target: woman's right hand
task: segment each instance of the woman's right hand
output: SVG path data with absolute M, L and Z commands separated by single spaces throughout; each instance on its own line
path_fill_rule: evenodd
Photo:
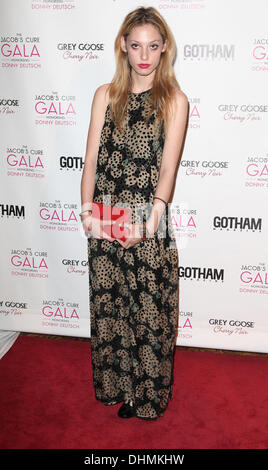
M 89 231 L 93 238 L 102 239 L 106 239 L 112 242 L 112 241 L 117 240 L 116 239 L 112 237 L 104 231 L 104 226 L 107 225 L 111 225 L 111 221 L 103 221 L 98 218 L 93 217 L 90 215 L 86 215 L 82 216 L 82 223 L 87 234 Z

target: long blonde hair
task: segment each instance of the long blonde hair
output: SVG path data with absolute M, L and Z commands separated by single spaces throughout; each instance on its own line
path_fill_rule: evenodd
M 127 55 L 121 48 L 120 39 L 124 35 L 125 42 L 130 32 L 133 27 L 146 24 L 150 24 L 157 28 L 161 36 L 163 41 L 168 40 L 166 50 L 162 52 L 159 64 L 156 70 L 151 91 L 150 104 L 150 112 L 147 118 L 147 124 L 155 108 L 157 110 L 156 119 L 163 119 L 165 124 L 171 113 L 171 105 L 174 88 L 181 89 L 176 79 L 173 68 L 176 52 L 176 44 L 172 33 L 165 20 L 154 7 L 139 7 L 126 15 L 115 40 L 114 48 L 116 61 L 116 71 L 109 87 L 109 105 L 114 121 L 119 128 L 123 129 L 128 99 L 128 93 L 131 83 L 131 71 Z

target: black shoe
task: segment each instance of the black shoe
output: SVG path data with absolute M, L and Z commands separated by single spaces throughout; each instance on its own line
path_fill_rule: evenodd
M 134 407 L 127 403 L 125 403 L 119 408 L 118 412 L 118 416 L 122 418 L 129 418 L 135 416 L 135 412 Z

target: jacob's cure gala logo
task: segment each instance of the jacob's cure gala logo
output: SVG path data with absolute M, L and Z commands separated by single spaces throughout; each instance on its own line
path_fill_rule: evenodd
M 70 203 L 62 202 L 59 200 L 52 202 L 40 202 L 39 206 L 40 226 L 40 230 L 47 230 L 70 231 L 78 231 L 78 219 L 76 215 L 78 208 L 76 203 Z
M 184 9 L 191 10 L 204 9 L 206 6 L 206 0 L 160 0 L 158 3 L 158 8 L 163 10 L 167 10 Z
M 184 60 L 197 61 L 208 61 L 206 60 L 215 61 L 223 60 L 225 61 L 234 60 L 235 50 L 235 45 L 233 44 L 230 45 L 226 44 L 185 44 L 183 50 L 183 56 Z
M 0 300 L 0 319 L 4 317 L 11 317 L 20 316 L 28 309 L 28 305 L 26 302 L 14 300 Z
M 189 103 L 190 107 L 189 114 L 189 126 L 187 126 L 191 129 L 200 129 L 201 125 L 200 118 L 200 99 L 198 98 L 189 98 Z
M 268 188 L 268 155 L 265 156 L 252 156 L 248 157 L 245 168 L 246 179 L 245 184 L 246 187 L 261 188 Z
M 46 11 L 48 10 L 61 12 L 62 11 L 68 11 L 72 10 L 77 7 L 76 6 L 76 0 L 68 0 L 52 1 L 48 2 L 48 0 L 32 0 L 31 3 L 31 7 L 33 10 Z
M 203 178 L 212 177 L 220 177 L 224 175 L 226 170 L 228 170 L 229 165 L 229 161 L 218 161 L 206 160 L 202 161 L 196 160 L 182 160 L 180 165 L 182 168 L 186 176 L 194 176 Z
M 250 265 L 241 265 L 240 276 L 240 285 L 239 292 L 243 293 L 256 294 L 268 294 L 268 274 L 266 266 L 264 262 L 260 262 L 259 264 L 254 265 L 248 264 Z
M 220 319 L 210 318 L 209 323 L 213 328 L 213 333 L 221 333 L 229 336 L 232 335 L 248 335 L 252 331 L 255 326 L 255 322 L 251 320 L 231 319 L 230 320 L 224 319 Z
M 45 162 L 43 151 L 42 149 L 32 149 L 27 146 L 28 145 L 24 145 L 20 147 L 11 147 L 7 148 L 6 153 L 7 176 L 28 177 L 41 179 L 44 178 Z
M 224 281 L 224 269 L 220 269 L 208 267 L 203 267 L 179 266 L 178 271 L 179 277 L 185 279 L 201 281 L 213 281 L 217 282 L 218 281 Z
M 93 43 L 60 43 L 57 45 L 57 49 L 62 52 L 62 58 L 66 60 L 70 60 L 73 62 L 75 61 L 80 62 L 84 60 L 95 60 L 100 58 L 100 53 L 104 51 L 104 43 L 97 43 L 91 42 Z
M 42 325 L 46 327 L 72 328 L 79 328 L 79 322 L 80 318 L 79 313 L 79 303 L 72 301 L 67 301 L 61 298 L 55 300 L 53 299 L 50 300 L 48 299 L 43 300 L 41 308 Z
M 264 71 L 268 71 L 268 37 L 262 37 L 258 38 L 255 38 L 253 42 L 252 51 L 252 57 L 253 61 L 251 69 L 253 71 L 261 72 Z
M 171 222 L 173 229 L 174 235 L 177 239 L 177 237 L 196 238 L 197 226 L 198 225 L 197 218 L 197 209 L 190 209 L 182 206 L 182 204 L 179 205 L 173 204 L 171 210 Z
M 236 121 L 240 123 L 259 121 L 267 117 L 268 105 L 264 104 L 254 103 L 245 103 L 241 104 L 219 104 L 218 107 L 219 112 L 221 113 L 224 120 L 229 121 Z
M 29 248 L 25 249 L 12 249 L 10 255 L 11 274 L 18 277 L 22 276 L 28 278 L 26 277 L 48 278 L 48 253 L 41 250 L 36 250 Z
M 218 230 L 233 231 L 246 231 L 246 232 L 250 231 L 254 232 L 257 231 L 261 232 L 262 228 L 262 219 L 260 218 L 246 217 L 232 216 L 215 216 L 213 220 L 213 230 L 220 229 Z
M 1 57 L 2 67 L 11 68 L 34 68 L 41 69 L 40 56 L 40 37 L 32 37 L 28 36 L 24 37 L 20 32 L 16 36 L 9 36 L 1 35 Z
M 178 332 L 178 337 L 181 338 L 188 339 L 192 338 L 193 322 L 193 312 L 189 312 L 179 311 Z
M 34 99 L 35 121 L 35 125 L 56 126 L 76 126 L 76 109 L 75 104 L 76 96 L 69 96 L 55 92 L 45 94 L 36 94 Z

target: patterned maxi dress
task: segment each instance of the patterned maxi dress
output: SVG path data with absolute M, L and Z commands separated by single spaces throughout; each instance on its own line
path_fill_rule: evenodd
M 134 401 L 136 417 L 149 420 L 154 420 L 163 415 L 172 395 L 173 373 L 173 362 L 178 324 L 178 254 L 170 219 L 168 204 L 159 224 L 159 231 L 152 237 L 126 249 L 116 240 L 112 242 L 106 239 L 88 238 L 88 245 L 91 345 L 93 379 L 96 399 L 106 404 L 113 402 L 119 403 L 128 400 Z M 164 130 L 163 121 L 156 120 L 155 110 L 147 126 L 145 120 L 148 110 L 149 89 L 141 93 L 129 92 L 126 131 L 119 130 L 111 117 L 109 104 L 106 109 L 104 125 L 101 133 L 96 172 L 95 186 L 93 200 L 105 204 L 134 208 L 138 204 L 152 203 L 158 180 L 164 142 Z M 141 215 L 135 222 L 140 223 L 144 219 Z

